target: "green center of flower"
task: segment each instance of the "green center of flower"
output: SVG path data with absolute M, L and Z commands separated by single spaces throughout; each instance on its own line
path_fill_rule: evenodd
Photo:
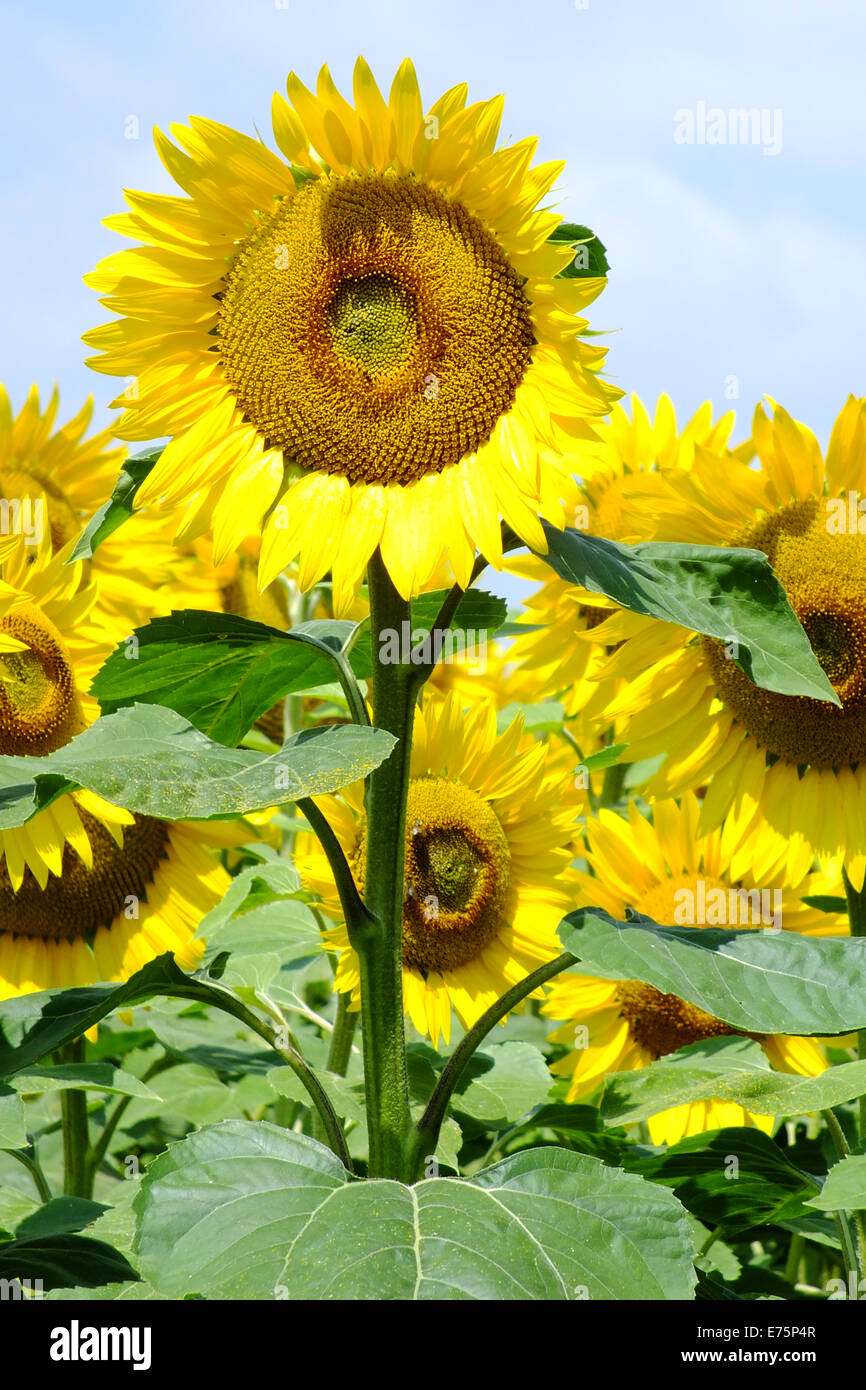
M 417 311 L 413 299 L 402 286 L 383 275 L 371 275 L 361 278 L 342 281 L 328 307 L 327 315 L 335 350 L 342 357 L 358 363 L 371 375 L 390 371 L 398 366 L 407 358 L 415 343 Z
M 489 803 L 459 780 L 429 777 L 411 780 L 408 793 L 405 850 L 404 895 L 402 924 L 404 964 L 424 976 L 454 970 L 477 958 L 508 922 L 513 906 L 510 895 L 510 851 L 501 823 Z M 363 892 L 367 841 L 364 821 L 351 858 L 355 878 Z
M 274 206 L 238 245 L 220 292 L 220 317 L 214 343 L 229 387 L 245 418 L 266 441 L 305 467 L 344 477 L 352 484 L 408 484 L 452 466 L 482 448 L 511 407 L 530 364 L 535 338 L 532 308 L 525 291 L 525 278 L 513 267 L 491 231 L 460 203 L 413 177 L 388 173 L 315 178 Z

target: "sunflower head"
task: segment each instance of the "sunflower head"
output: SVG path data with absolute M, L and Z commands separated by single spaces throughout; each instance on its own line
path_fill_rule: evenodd
M 419 1032 L 448 1039 L 452 1006 L 466 1028 L 511 985 L 558 952 L 557 926 L 569 900 L 560 879 L 567 865 L 579 799 L 574 789 L 569 758 L 560 763 L 548 748 L 522 732 L 519 718 L 498 736 L 493 700 L 477 701 L 466 710 L 459 693 L 430 698 L 416 714 L 406 824 L 402 928 L 404 1005 Z M 342 845 L 362 892 L 368 867 L 368 845 L 362 786 L 346 789 L 341 798 L 322 798 L 322 807 Z M 302 846 L 297 864 L 308 886 L 321 894 L 325 911 L 339 919 L 339 902 L 327 862 L 317 846 Z M 361 993 L 358 963 L 342 924 L 331 933 L 330 943 L 341 952 L 335 987 L 351 993 L 356 1007 Z
M 502 517 L 529 545 L 545 548 L 539 515 L 563 524 L 562 498 L 572 485 L 557 459 L 620 394 L 600 382 L 601 351 L 578 338 L 587 323 L 576 315 L 602 289 L 602 278 L 558 278 L 574 251 L 550 240 L 561 219 L 540 204 L 563 168 L 558 162 L 532 168 L 535 139 L 497 149 L 501 99 L 466 105 L 466 87 L 454 88 L 425 112 L 411 62 L 401 64 L 386 102 L 362 59 L 354 72 L 354 107 L 341 96 L 324 67 L 314 94 L 292 73 L 286 99 L 274 98 L 274 133 L 282 158 L 234 130 L 200 118 L 172 130 L 182 149 L 157 134 L 159 154 L 187 197 L 127 194 L 131 212 L 110 224 L 144 244 L 106 260 L 88 280 L 123 318 L 87 335 L 98 370 L 136 377 L 137 390 L 118 427 L 124 439 L 167 434 L 171 441 L 137 499 L 184 507 L 183 535 L 214 531 L 218 563 L 250 534 L 264 532 L 260 578 L 264 585 L 297 556 L 304 588 L 332 569 L 338 612 L 346 608 L 377 545 L 403 595 L 418 592 L 445 551 L 465 583 L 477 548 L 499 565 Z

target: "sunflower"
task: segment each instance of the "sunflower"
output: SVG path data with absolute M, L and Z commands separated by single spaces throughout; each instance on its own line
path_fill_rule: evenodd
M 52 987 L 122 979 L 162 952 L 173 951 L 181 965 L 195 966 L 203 945 L 192 939 L 202 917 L 220 901 L 231 879 L 206 845 L 235 846 L 254 838 L 254 832 L 241 822 L 173 823 L 130 813 L 89 792 L 81 791 L 61 796 L 21 827 L 0 831 L 0 998 Z M 25 555 L 20 544 L 5 542 L 0 552 L 0 754 L 39 757 L 67 743 L 99 713 L 88 691 L 90 680 L 113 644 L 94 618 L 97 586 L 86 583 L 82 567 L 65 565 L 69 546 L 52 557 L 47 536 L 32 558 Z
M 363 58 L 354 69 L 354 107 L 344 99 L 323 67 L 314 95 L 291 73 L 287 101 L 275 95 L 272 120 L 281 158 L 260 142 L 208 119 L 171 127 L 179 147 L 157 130 L 157 152 L 186 197 L 126 192 L 130 212 L 107 223 L 142 244 L 105 259 L 87 281 L 120 318 L 85 335 L 97 371 L 135 377 L 136 389 L 116 428 L 121 439 L 171 438 L 161 458 L 138 492 L 137 503 L 185 507 L 181 537 L 213 529 L 218 564 L 248 536 L 265 530 L 259 581 L 265 586 L 296 556 L 303 589 L 331 570 L 338 615 L 346 608 L 377 545 L 402 595 L 418 593 L 445 549 L 464 588 L 477 550 L 501 566 L 500 517 L 534 549 L 546 548 L 539 516 L 563 524 L 560 496 L 570 484 L 560 457 L 621 394 L 599 379 L 604 350 L 579 338 L 587 323 L 577 315 L 603 289 L 604 278 L 558 278 L 574 250 L 549 240 L 562 219 L 540 205 L 564 167 L 559 161 L 532 167 L 535 139 L 496 150 L 502 99 L 466 105 L 466 85 L 452 88 L 425 115 L 414 69 L 404 60 L 385 102 Z
M 652 420 L 638 396 L 631 396 L 631 418 L 620 404 L 615 405 L 608 420 L 596 427 L 600 442 L 586 446 L 570 462 L 582 473 L 582 484 L 567 515 L 568 524 L 590 534 L 629 543 L 647 539 L 652 530 L 657 479 L 675 470 L 689 470 L 698 451 L 722 452 L 735 421 L 732 412 L 713 423 L 711 403 L 705 402 L 680 432 L 671 398 L 661 395 Z M 541 558 L 530 556 L 509 560 L 508 571 L 541 586 L 526 601 L 523 622 L 529 630 L 516 638 L 508 656 L 517 664 L 511 681 L 517 699 L 529 699 L 534 688 L 562 701 L 569 720 L 585 714 L 587 720 L 602 712 L 595 680 L 604 659 L 604 647 L 595 640 L 595 629 L 616 611 L 616 605 L 602 595 L 582 589 L 555 576 Z M 593 738 L 581 724 L 581 744 L 593 747 Z
M 845 918 L 810 907 L 803 898 L 827 893 L 827 880 L 816 872 L 795 892 L 786 879 L 783 853 L 760 880 L 735 879 L 720 831 L 698 834 L 699 803 L 687 793 L 679 805 L 669 800 L 655 804 L 652 824 L 629 802 L 627 819 L 605 808 L 587 826 L 589 873 L 571 873 L 581 902 L 600 907 L 622 921 L 627 907 L 637 907 L 662 925 L 770 926 L 817 935 L 837 934 L 845 929 Z M 695 1006 L 639 981 L 610 981 L 566 972 L 551 983 L 542 1014 L 567 1021 L 550 1038 L 572 1049 L 552 1066 L 554 1071 L 571 1077 L 567 1100 L 577 1100 L 593 1092 L 607 1073 L 644 1067 L 686 1045 L 737 1031 Z M 752 1125 L 770 1132 L 772 1121 L 729 1101 L 709 1100 L 678 1106 L 653 1116 L 648 1123 L 653 1143 L 673 1143 L 686 1136 L 719 1127 Z M 761 1035 L 757 1038 L 773 1066 L 785 1071 L 817 1076 L 828 1063 L 818 1043 L 812 1038 Z
M 844 863 L 855 888 L 862 888 L 866 871 L 864 801 L 866 786 L 866 500 L 866 401 L 850 397 L 834 425 L 825 462 L 813 433 L 776 406 L 771 419 L 759 405 L 752 431 L 758 466 L 747 466 L 736 456 L 698 458 L 689 473 L 666 477 L 656 503 L 665 539 L 750 547 L 766 554 L 842 705 L 759 690 L 729 658 L 726 644 L 634 614 L 617 614 L 618 637 L 628 639 L 605 665 L 598 696 L 629 746 L 628 760 L 665 756 L 647 789 L 654 798 L 675 796 L 688 788 L 707 786 L 701 817 L 702 833 L 725 822 L 726 843 L 742 845 L 741 868 L 748 852 L 759 875 L 762 862 L 785 849 L 792 882 L 809 872 L 815 853 L 823 863 Z
M 18 416 L 13 416 L 7 392 L 0 382 L 0 525 L 4 535 L 16 536 L 27 563 L 32 563 L 43 543 L 48 554 L 57 554 L 80 536 L 83 525 L 108 499 L 127 451 L 105 430 L 84 438 L 92 419 L 92 398 L 64 426 L 56 427 L 59 399 L 56 387 L 43 410 L 37 386 L 32 386 Z M 95 584 L 99 600 L 91 608 L 92 621 L 102 628 L 106 640 L 121 641 L 135 626 L 175 608 L 221 609 L 220 584 L 216 572 L 191 549 L 173 545 L 171 519 L 163 515 L 137 513 L 122 531 L 105 538 L 81 572 Z
M 547 748 L 523 733 L 519 717 L 497 738 L 495 706 L 488 700 L 465 712 L 458 694 L 432 700 L 416 712 L 408 797 L 403 924 L 403 1005 L 418 1032 L 450 1041 L 451 1006 L 466 1029 L 507 989 L 560 951 L 556 930 L 569 901 L 560 881 L 571 857 L 567 847 L 574 832 L 575 801 L 569 778 L 549 773 Z M 366 829 L 362 783 L 317 801 L 338 838 L 362 892 L 366 854 Z M 317 847 L 296 861 L 306 885 L 321 895 L 325 912 L 340 919 L 339 903 L 327 860 Z M 357 957 L 342 923 L 329 933 L 329 944 L 341 952 L 334 987 L 352 995 L 352 1006 L 359 1007 L 360 981 Z

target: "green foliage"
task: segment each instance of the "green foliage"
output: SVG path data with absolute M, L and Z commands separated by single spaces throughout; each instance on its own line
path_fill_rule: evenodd
M 758 686 L 785 694 L 809 696 L 839 705 L 838 699 L 765 556 L 760 551 L 681 544 L 644 543 L 631 546 L 568 528 L 563 531 L 544 523 L 549 552 L 542 557 L 558 575 L 590 591 L 607 595 L 626 608 L 709 636 L 727 644 L 733 660 Z
M 641 1070 L 607 1074 L 600 1111 L 610 1125 L 631 1124 L 675 1105 L 715 1099 L 736 1103 L 760 1115 L 793 1115 L 822 1110 L 852 1100 L 866 1091 L 866 1060 L 838 1065 L 817 1076 L 806 1077 L 773 1071 L 760 1044 L 740 1038 L 720 1037 L 689 1045 Z
M 40 758 L 0 758 L 0 829 L 23 824 L 66 790 L 82 786 L 129 810 L 169 820 L 229 817 L 332 791 L 364 776 L 389 755 L 395 740 L 383 731 L 349 725 L 305 729 L 291 737 L 270 756 L 215 743 L 174 712 L 158 706 L 136 705 L 100 719 L 57 751 Z
M 792 932 L 661 926 L 639 913 L 620 923 L 598 908 L 574 911 L 560 925 L 559 932 L 564 948 L 578 957 L 580 973 L 602 978 L 638 980 L 692 1003 L 724 1022 L 747 1032 L 822 1036 L 844 1033 L 866 1025 L 866 939 L 812 938 Z
M 70 557 L 69 563 L 90 558 L 102 542 L 133 516 L 135 496 L 139 487 L 152 470 L 162 453 L 161 448 L 147 450 L 126 460 L 110 498 L 94 515 L 83 531 Z
M 284 696 L 317 690 L 335 680 L 335 655 L 346 657 L 357 680 L 366 680 L 373 670 L 369 625 L 337 620 L 314 620 L 284 631 L 236 615 L 186 610 L 158 618 L 134 631 L 135 643 L 125 642 L 108 658 L 92 685 L 105 715 L 135 702 L 162 705 L 177 712 L 216 741 L 233 747 L 262 715 Z M 474 588 L 463 595 L 448 629 L 456 645 L 471 632 L 476 643 L 493 636 L 506 620 L 506 601 Z M 448 590 L 422 593 L 411 605 L 411 632 L 398 634 L 400 645 L 420 655 L 424 634 L 432 631 Z
M 557 243 L 565 243 L 575 249 L 575 257 L 569 265 L 559 272 L 559 278 L 580 278 L 606 276 L 610 268 L 606 255 L 606 248 L 595 233 L 587 227 L 562 221 L 548 240 Z
M 486 1170 L 474 1181 L 432 1178 L 410 1187 L 387 1181 L 349 1182 L 333 1155 L 310 1139 L 272 1126 L 232 1121 L 201 1131 L 171 1148 L 152 1165 L 135 1203 L 138 1219 L 137 1247 L 143 1274 L 160 1292 L 176 1298 L 198 1293 L 208 1297 L 314 1299 L 602 1299 L 689 1298 L 694 1281 L 693 1247 L 684 1213 L 676 1200 L 634 1175 L 618 1173 L 586 1157 L 550 1149 L 524 1153 Z M 206 1179 L 216 1168 L 221 1176 L 218 1185 Z
M 824 1211 L 836 1211 L 846 1209 L 866 1209 L 866 1155 L 859 1154 L 845 1157 L 830 1170 L 820 1195 L 813 1197 L 808 1204 Z

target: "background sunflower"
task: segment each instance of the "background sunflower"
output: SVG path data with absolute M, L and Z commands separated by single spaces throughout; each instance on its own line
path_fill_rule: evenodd
M 698 833 L 699 805 L 694 795 L 686 794 L 679 805 L 669 800 L 654 805 L 652 823 L 630 801 L 626 818 L 604 808 L 587 825 L 587 871 L 571 871 L 579 904 L 599 906 L 621 921 L 630 906 L 665 926 L 685 923 L 678 909 L 691 893 L 696 903 L 720 888 L 727 903 L 733 890 L 765 890 L 763 905 L 777 910 L 754 919 L 755 898 L 734 902 L 738 920 L 721 922 L 738 927 L 769 925 L 809 934 L 840 934 L 848 928 L 843 914 L 822 912 L 802 899 L 828 893 L 828 881 L 816 872 L 795 891 L 785 878 L 784 860 L 759 880 L 735 878 L 718 829 L 704 836 Z M 549 1039 L 571 1049 L 551 1066 L 554 1072 L 571 1077 L 567 1100 L 574 1101 L 591 1094 L 609 1073 L 643 1067 L 689 1043 L 736 1032 L 703 1010 L 641 982 L 603 980 L 566 971 L 552 982 L 541 1013 L 566 1021 Z M 714 1100 L 686 1104 L 657 1114 L 648 1121 L 653 1143 L 675 1143 L 684 1136 L 726 1126 L 754 1125 L 770 1133 L 773 1121 L 729 1102 Z M 780 1069 L 808 1075 L 819 1075 L 828 1065 L 822 1049 L 813 1038 L 762 1035 L 757 1038 L 771 1062 Z M 711 919 L 694 926 L 719 925 Z

